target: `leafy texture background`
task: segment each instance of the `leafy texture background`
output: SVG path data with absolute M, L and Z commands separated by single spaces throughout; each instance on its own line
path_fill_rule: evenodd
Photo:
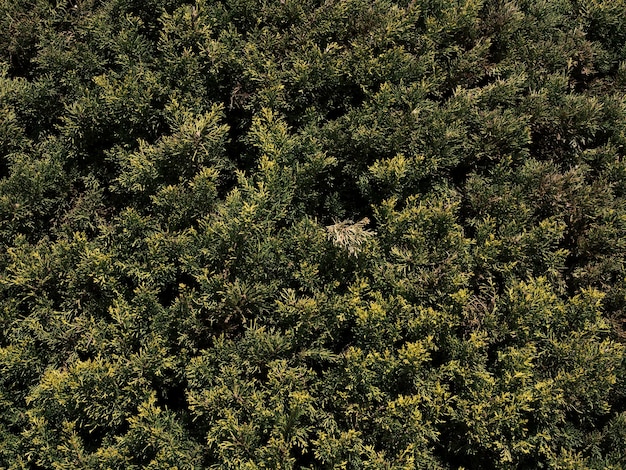
M 620 469 L 626 467 L 626 313 L 626 3 L 622 0 L 411 0 L 197 0 L 0 0 L 0 469 L 143 469 L 337 469 Z

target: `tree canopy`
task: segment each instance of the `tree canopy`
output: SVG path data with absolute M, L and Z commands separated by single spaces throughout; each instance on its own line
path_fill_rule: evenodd
M 13 469 L 622 469 L 626 464 L 626 0 L 0 0 L 0 468 Z

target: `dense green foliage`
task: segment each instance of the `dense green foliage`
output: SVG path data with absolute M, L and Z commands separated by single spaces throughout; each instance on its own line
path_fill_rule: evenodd
M 226 469 L 440 469 L 626 469 L 626 0 L 611 0 L 57 0 L 0 0 L 0 469 L 64 469 L 215 468 Z

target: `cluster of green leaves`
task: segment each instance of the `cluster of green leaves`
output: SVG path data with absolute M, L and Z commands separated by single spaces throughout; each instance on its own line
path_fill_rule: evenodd
M 268 468 L 423 469 L 624 468 L 626 461 L 626 1 L 622 0 L 71 0 L 0 0 L 0 469 Z

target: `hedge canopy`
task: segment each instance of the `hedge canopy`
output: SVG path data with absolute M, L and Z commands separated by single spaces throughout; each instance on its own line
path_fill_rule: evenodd
M 0 0 L 0 468 L 13 469 L 626 469 L 626 0 L 108 0 Z

